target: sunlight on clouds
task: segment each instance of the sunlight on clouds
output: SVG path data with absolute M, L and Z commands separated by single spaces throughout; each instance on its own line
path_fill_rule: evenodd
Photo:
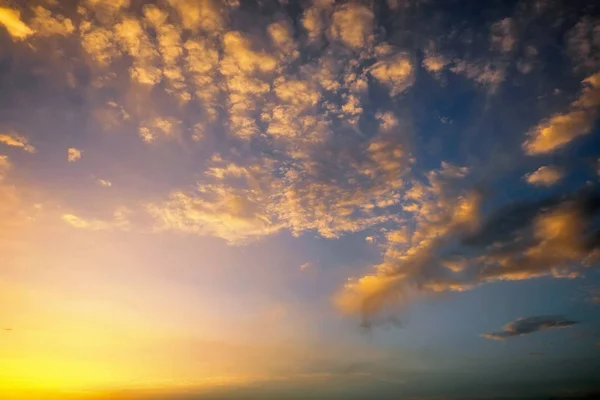
M 21 148 L 25 151 L 31 153 L 36 153 L 36 148 L 30 144 L 27 138 L 21 135 L 14 131 L 9 131 L 6 133 L 0 133 L 0 143 L 8 146 Z
M 141 22 L 132 17 L 125 17 L 115 28 L 115 36 L 123 51 L 132 56 L 133 62 L 129 70 L 132 79 L 142 84 L 155 85 L 159 83 L 162 77 L 162 72 L 157 66 L 158 54 L 148 35 L 144 30 Z
M 168 0 L 169 4 L 176 10 L 180 17 L 184 28 L 189 29 L 194 31 L 199 29 L 209 34 L 218 34 L 224 27 L 225 21 L 221 12 L 218 6 L 220 2 L 211 0 Z
M 75 31 L 75 27 L 70 19 L 60 15 L 54 17 L 50 11 L 41 6 L 37 6 L 33 9 L 35 17 L 31 20 L 30 25 L 38 36 L 49 36 L 53 35 L 66 36 L 70 35 Z
M 543 121 L 528 132 L 528 139 L 522 144 L 526 154 L 533 155 L 547 153 L 554 151 L 566 145 L 578 137 L 589 133 L 598 115 L 598 109 L 600 106 L 600 73 L 587 77 L 582 83 L 583 87 L 578 99 L 571 103 L 568 112 L 553 115 L 548 119 Z
M 413 84 L 413 66 L 408 55 L 390 49 L 388 51 L 392 54 L 379 61 L 371 67 L 370 74 L 382 83 L 390 88 L 390 95 L 394 96 L 400 93 Z
M 81 159 L 82 155 L 82 151 L 78 149 L 74 148 L 69 148 L 67 154 L 67 158 L 69 162 L 75 162 Z
M 374 16 L 371 10 L 365 6 L 357 3 L 349 3 L 337 7 L 332 16 L 332 22 L 330 30 L 331 36 L 336 39 L 341 41 L 351 48 L 361 50 L 372 42 Z
M 543 166 L 535 171 L 524 176 L 524 179 L 529 183 L 533 185 L 540 186 L 551 186 L 558 182 L 564 175 L 562 170 L 556 167 L 550 166 Z
M 20 18 L 20 11 L 11 9 L 10 8 L 0 7 L 0 22 L 8 31 L 10 35 L 14 38 L 18 40 L 22 40 L 26 38 L 35 32 L 25 24 Z
M 246 190 L 236 190 L 224 186 L 206 185 L 201 185 L 195 193 L 190 195 L 182 192 L 176 192 L 171 194 L 168 200 L 162 203 L 152 203 L 147 205 L 148 212 L 156 219 L 156 229 L 178 231 L 204 235 L 210 235 L 222 238 L 232 243 L 238 243 L 270 234 L 282 228 L 274 223 L 265 212 L 259 198 L 250 191 Z
M 552 15 L 560 24 L 530 30 L 532 21 L 551 16 L 528 4 L 485 15 L 472 27 L 434 2 L 412 0 L 383 2 L 319 0 L 300 1 L 168 0 L 156 2 L 121 0 L 82 0 L 77 2 L 41 1 L 19 3 L 19 11 L 0 6 L 1 39 L 8 44 L 2 70 L 4 124 L 0 129 L 0 253 L 11 260 L 0 281 L 6 312 L 11 312 L 11 356 L 0 375 L 36 384 L 31 389 L 119 387 L 155 392 L 221 385 L 290 382 L 355 378 L 353 371 L 375 380 L 380 365 L 365 364 L 358 354 L 373 351 L 361 338 L 351 338 L 354 348 L 337 354 L 328 335 L 348 327 L 334 312 L 360 316 L 363 329 L 382 322 L 396 325 L 395 314 L 415 298 L 470 290 L 490 283 L 542 277 L 568 279 L 582 276 L 600 263 L 598 232 L 597 154 L 591 152 L 572 164 L 570 151 L 536 164 L 528 155 L 547 155 L 592 132 L 600 111 L 598 22 L 592 17 Z M 503 331 L 486 334 L 492 339 L 548 328 L 553 323 L 534 319 L 506 324 Z M 564 37 L 566 50 L 558 53 L 545 39 Z M 566 74 L 546 63 L 564 61 Z M 321 308 L 323 299 L 330 299 L 338 309 Z M 422 15 L 436 16 L 423 24 Z
M 6 155 L 0 155 L 0 183 L 4 180 L 8 172 L 12 167 L 12 165 Z

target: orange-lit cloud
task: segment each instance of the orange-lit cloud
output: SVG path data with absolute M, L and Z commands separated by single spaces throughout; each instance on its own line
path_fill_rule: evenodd
M 528 139 L 522 144 L 526 154 L 533 155 L 547 153 L 554 151 L 566 145 L 578 137 L 589 133 L 598 114 L 598 109 L 600 106 L 600 74 L 595 74 L 585 79 L 582 83 L 582 89 L 579 98 L 570 105 L 569 110 L 563 113 L 556 114 L 543 121 L 528 132 Z
M 26 38 L 35 32 L 23 22 L 20 17 L 20 11 L 11 9 L 10 8 L 0 7 L 0 22 L 8 31 L 11 36 L 17 40 L 22 40 Z
M 529 183 L 533 185 L 540 186 L 551 186 L 558 182 L 564 175 L 563 171 L 559 168 L 551 166 L 542 166 L 535 171 L 524 176 L 524 179 Z
M 69 148 L 67 152 L 67 160 L 70 162 L 75 162 L 81 159 L 82 155 L 82 151 L 76 148 Z
M 10 131 L 6 133 L 0 133 L 0 144 L 3 144 L 9 146 L 21 148 L 27 152 L 32 153 L 36 153 L 36 148 L 30 144 L 27 138 L 13 131 Z

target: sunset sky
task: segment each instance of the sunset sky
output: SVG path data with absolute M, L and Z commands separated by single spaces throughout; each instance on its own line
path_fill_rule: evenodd
M 578 396 L 600 389 L 600 3 L 596 1 L 538 0 L 503 1 L 443 0 L 0 0 L 0 399 L 10 399 L 409 399 L 413 400 L 527 398 Z

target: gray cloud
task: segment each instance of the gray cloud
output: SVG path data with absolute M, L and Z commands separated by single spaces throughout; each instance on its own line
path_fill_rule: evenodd
M 572 320 L 567 319 L 561 316 L 534 316 L 532 317 L 520 318 L 507 324 L 503 327 L 502 331 L 483 334 L 484 338 L 496 340 L 503 340 L 509 338 L 533 333 L 538 331 L 556 328 L 568 327 L 578 323 Z

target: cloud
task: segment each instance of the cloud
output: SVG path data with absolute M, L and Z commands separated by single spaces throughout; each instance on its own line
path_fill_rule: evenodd
M 67 158 L 69 162 L 75 162 L 81 159 L 82 155 L 82 151 L 78 149 L 74 148 L 69 148 L 68 151 Z
M 438 73 L 443 70 L 445 66 L 449 64 L 449 61 L 444 58 L 443 56 L 439 55 L 433 55 L 429 54 L 423 59 L 422 64 L 425 69 L 431 73 Z
M 264 208 L 263 202 L 249 190 L 239 190 L 221 185 L 201 185 L 194 193 L 175 192 L 170 195 L 168 200 L 161 203 L 151 203 L 146 206 L 148 211 L 155 219 L 156 223 L 155 228 L 159 231 L 171 230 L 222 238 L 231 243 L 241 243 L 267 235 L 271 234 L 279 230 L 282 226 L 272 221 Z
M 600 65 L 600 21 L 593 19 L 587 16 L 581 18 L 573 28 L 568 32 L 566 37 L 567 41 L 567 48 L 568 52 L 575 64 L 576 69 L 596 70 Z
M 570 327 L 578 322 L 570 320 L 560 316 L 533 316 L 535 317 L 520 318 L 505 325 L 502 330 L 503 331 L 483 334 L 482 337 L 495 340 L 504 340 L 508 338 L 530 334 L 538 331 L 556 328 Z
M 585 188 L 565 197 L 550 197 L 541 201 L 509 204 L 481 217 L 482 194 L 475 191 L 460 188 L 460 175 L 465 173 L 455 167 L 448 165 L 430 173 L 427 186 L 415 181 L 405 195 L 402 203 L 405 211 L 413 214 L 409 228 L 400 227 L 387 232 L 382 263 L 374 266 L 374 271 L 359 278 L 351 278 L 333 299 L 343 312 L 360 315 L 367 322 L 390 309 L 396 309 L 417 294 L 469 290 L 477 286 L 500 280 L 521 280 L 544 276 L 559 278 L 572 278 L 577 276 L 587 267 L 597 265 L 600 258 L 598 234 L 593 222 L 600 211 L 600 196 L 594 188 Z
M 11 9 L 10 8 L 0 7 L 0 22 L 7 30 L 12 37 L 17 40 L 22 40 L 26 38 L 35 32 L 25 24 L 20 18 L 20 11 Z
M 158 59 L 159 55 L 149 36 L 144 29 L 142 22 L 133 17 L 124 17 L 122 21 L 115 26 L 114 31 L 114 36 L 121 49 L 132 58 L 133 62 L 129 69 L 131 79 L 142 84 L 153 86 L 159 83 L 162 78 L 162 71 L 158 66 Z
M 8 146 L 21 148 L 25 151 L 31 153 L 35 153 L 36 149 L 34 146 L 30 145 L 28 139 L 22 135 L 21 135 L 14 131 L 10 131 L 6 133 L 0 133 L 0 143 Z
M 480 84 L 489 86 L 492 91 L 495 91 L 499 84 L 503 82 L 505 78 L 505 70 L 503 66 L 488 62 L 471 63 L 464 60 L 455 60 L 453 66 L 449 69 L 454 73 L 466 76 L 469 79 L 471 79 Z
M 308 262 L 301 265 L 300 265 L 299 269 L 302 271 L 304 271 L 308 269 L 313 267 L 313 264 L 310 262 Z
M 510 18 L 505 18 L 491 25 L 491 34 L 490 39 L 491 45 L 491 49 L 494 50 L 506 53 L 512 51 L 515 46 L 517 40 L 515 22 Z
M 389 87 L 391 96 L 397 95 L 413 84 L 414 78 L 413 65 L 408 55 L 392 48 L 388 48 L 384 50 L 384 54 L 370 69 L 370 74 L 383 84 Z
M 587 78 L 582 81 L 582 89 L 578 98 L 571 104 L 566 112 L 553 115 L 549 118 L 541 122 L 527 133 L 528 138 L 523 144 L 523 148 L 528 155 L 533 155 L 549 153 L 565 146 L 578 137 L 589 133 L 594 125 L 598 114 L 598 109 L 600 106 L 600 72 Z
M 112 183 L 110 181 L 102 179 L 97 179 L 97 183 L 101 186 L 106 187 L 111 187 L 112 185 Z
M 183 27 L 190 30 L 195 31 L 199 30 L 209 34 L 218 34 L 225 28 L 225 19 L 219 6 L 219 2 L 212 0 L 168 0 L 169 4 L 176 10 L 181 20 Z
M 36 36 L 41 36 L 46 37 L 54 35 L 63 36 L 67 36 L 71 34 L 75 31 L 75 27 L 71 20 L 61 15 L 55 16 L 47 9 L 41 6 L 37 6 L 33 8 L 34 17 L 30 23 L 31 28 L 35 31 Z
M 224 56 L 219 65 L 219 70 L 225 78 L 228 90 L 230 131 L 236 136 L 247 139 L 259 133 L 259 128 L 254 117 L 257 109 L 263 101 L 263 96 L 270 91 L 270 85 L 258 76 L 261 73 L 273 72 L 277 65 L 277 60 L 266 52 L 254 50 L 250 39 L 238 32 L 230 31 L 224 35 L 223 40 Z
M 373 28 L 374 16 L 371 9 L 363 5 L 356 3 L 349 3 L 338 6 L 333 13 L 330 31 L 332 38 L 339 40 L 349 47 L 356 50 L 360 50 L 368 46 L 373 40 Z
M 131 211 L 122 207 L 115 210 L 110 220 L 97 219 L 93 218 L 86 218 L 73 214 L 64 214 L 60 217 L 63 221 L 72 227 L 78 229 L 83 229 L 93 231 L 118 230 L 129 230 L 131 226 L 129 218 Z
M 564 174 L 564 172 L 560 168 L 552 166 L 542 166 L 535 171 L 531 173 L 525 175 L 524 178 L 529 184 L 536 186 L 551 186 L 561 180 Z
M 6 155 L 0 155 L 0 183 L 5 179 L 8 172 L 8 171 L 12 169 L 12 165 L 10 161 Z

